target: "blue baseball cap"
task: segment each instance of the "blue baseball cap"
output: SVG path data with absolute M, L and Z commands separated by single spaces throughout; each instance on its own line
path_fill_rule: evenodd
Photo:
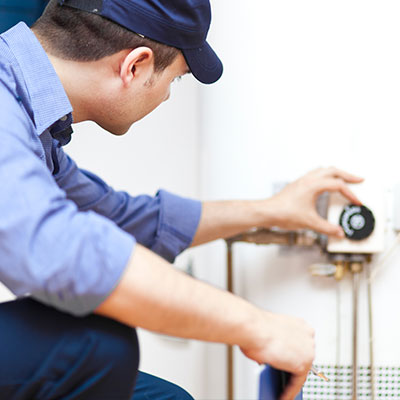
M 223 68 L 221 61 L 206 40 L 211 21 L 211 9 L 209 0 L 58 0 L 58 4 L 71 7 L 99 15 L 113 21 L 126 28 L 138 34 L 161 43 L 178 48 L 183 54 L 192 74 L 201 82 L 208 84 L 216 82 L 222 76 Z

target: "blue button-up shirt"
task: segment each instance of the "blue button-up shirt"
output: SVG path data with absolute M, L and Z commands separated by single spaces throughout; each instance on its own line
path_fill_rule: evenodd
M 118 283 L 137 242 L 171 261 L 192 242 L 201 215 L 201 206 L 199 202 L 179 197 L 162 190 L 154 197 L 144 196 L 132 197 L 124 192 L 117 192 L 92 173 L 79 169 L 71 158 L 63 152 L 62 146 L 71 139 L 72 108 L 62 85 L 45 52 L 33 32 L 22 22 L 0 36 L 0 280 L 17 296 L 28 295 L 62 310 L 78 315 L 84 315 L 94 310 L 110 293 Z

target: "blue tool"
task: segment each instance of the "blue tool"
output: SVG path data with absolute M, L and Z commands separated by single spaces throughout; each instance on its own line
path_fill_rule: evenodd
M 259 400 L 279 400 L 281 395 L 289 381 L 290 378 L 290 374 L 286 372 L 278 370 L 267 365 L 260 375 Z M 296 400 L 303 400 L 302 392 L 297 395 Z

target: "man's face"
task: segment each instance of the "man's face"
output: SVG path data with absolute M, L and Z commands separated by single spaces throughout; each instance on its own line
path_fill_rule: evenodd
M 150 113 L 162 103 L 168 99 L 170 95 L 170 87 L 173 81 L 183 75 L 190 71 L 182 54 L 180 52 L 173 63 L 163 71 L 154 73 L 154 70 L 146 81 L 135 85 L 117 98 L 112 99 L 102 113 L 97 123 L 110 132 L 116 135 L 123 135 L 128 131 L 132 124 L 138 121 Z

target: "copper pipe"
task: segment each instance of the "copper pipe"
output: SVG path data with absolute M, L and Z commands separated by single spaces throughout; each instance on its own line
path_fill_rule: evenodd
M 263 229 L 253 229 L 255 230 L 248 231 L 227 239 L 227 242 L 244 242 L 258 244 L 274 244 L 291 246 L 295 245 L 302 246 L 312 246 L 316 244 L 318 240 L 318 236 L 314 233 L 309 231 L 295 232 L 297 231 L 286 231 Z
M 330 257 L 336 268 L 335 272 L 334 277 L 336 281 L 336 368 L 338 369 L 341 363 L 341 346 L 342 342 L 341 338 L 342 336 L 341 329 L 342 331 L 341 316 L 341 282 L 344 277 L 346 272 L 349 268 L 348 262 L 343 254 L 334 254 L 330 256 Z M 341 384 L 338 379 L 336 379 L 335 386 L 336 392 L 335 399 L 338 400 L 341 398 Z
M 369 342 L 370 364 L 370 378 L 371 400 L 375 400 L 375 379 L 374 356 L 374 345 L 373 320 L 372 297 L 371 266 L 372 265 L 368 264 L 367 271 L 367 285 L 368 307 L 368 311 L 369 321 L 368 319 L 369 327 Z
M 341 356 L 340 358 L 341 352 L 341 291 L 340 282 L 337 282 L 336 285 L 336 363 L 337 373 L 341 362 Z M 340 400 L 340 393 L 341 385 L 337 377 L 335 381 L 336 397 L 335 395 L 336 400 Z
M 358 367 L 357 363 L 358 357 L 357 350 L 358 340 L 357 342 L 358 330 L 358 301 L 359 281 L 359 277 L 358 273 L 353 273 L 353 358 L 352 369 L 353 373 L 352 390 L 352 399 L 357 400 L 357 373 Z
M 233 346 L 227 344 L 227 400 L 234 400 L 234 392 L 233 377 L 234 369 L 233 350 Z M 232 249 L 232 242 L 227 240 L 227 290 L 233 294 L 233 270 Z
M 352 272 L 353 284 L 353 363 L 352 368 L 353 372 L 352 391 L 352 400 L 357 400 L 358 378 L 358 306 L 359 286 L 360 274 L 363 269 L 363 263 L 360 261 L 351 261 L 350 264 L 350 271 Z

